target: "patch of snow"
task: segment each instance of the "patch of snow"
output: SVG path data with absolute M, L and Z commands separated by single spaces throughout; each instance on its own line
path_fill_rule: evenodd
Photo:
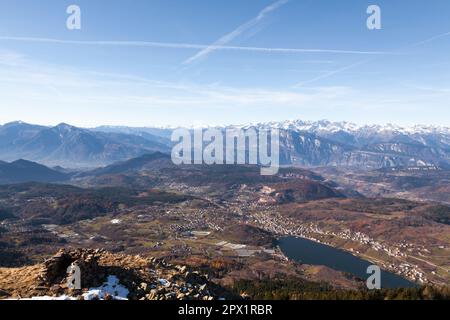
M 361 125 L 349 122 L 332 122 L 327 120 L 313 121 L 291 120 L 286 121 L 249 124 L 239 127 L 246 129 L 252 127 L 260 129 L 266 129 L 275 128 L 288 130 L 292 130 L 300 132 L 304 131 L 316 133 L 336 133 L 340 131 L 353 134 L 358 134 L 374 132 L 380 132 L 396 134 L 405 134 L 409 135 L 416 134 L 434 134 L 438 133 L 445 134 L 450 134 L 450 128 L 442 126 L 423 125 L 401 126 L 393 124 L 377 125 Z
M 75 298 L 68 296 L 64 295 L 59 297 L 45 296 L 41 296 L 29 298 L 11 299 L 8 300 L 14 300 L 37 301 L 61 301 L 72 300 L 76 300 Z
M 107 280 L 101 287 L 95 288 L 90 288 L 87 292 L 82 295 L 85 300 L 104 300 L 105 296 L 107 295 L 111 296 L 113 300 L 128 300 L 127 298 L 130 291 L 124 286 L 120 284 L 119 279 L 115 276 L 109 276 Z M 52 301 L 56 301 L 77 300 L 77 298 L 65 295 L 57 297 L 47 296 L 38 296 L 30 298 L 21 298 L 16 300 L 22 300 Z M 15 300 L 17 299 L 10 299 Z
M 90 290 L 82 295 L 85 300 L 96 300 L 94 299 L 104 300 L 105 295 L 109 295 L 113 297 L 114 300 L 126 300 L 129 293 L 129 291 L 127 288 L 120 284 L 119 279 L 115 276 L 109 276 L 107 280 L 101 287 L 88 289 Z
M 166 287 L 169 287 L 171 284 L 168 280 L 164 279 L 158 279 L 158 282 L 162 285 Z

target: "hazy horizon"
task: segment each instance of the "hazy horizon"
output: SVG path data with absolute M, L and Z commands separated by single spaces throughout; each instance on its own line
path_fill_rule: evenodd
M 343 124 L 344 123 L 353 124 L 359 127 L 368 126 L 389 126 L 389 125 L 406 128 L 417 126 L 450 128 L 450 124 L 446 125 L 433 124 L 419 123 L 405 124 L 389 122 L 381 123 L 361 122 L 357 122 L 342 120 L 318 119 L 286 119 L 278 121 L 251 122 L 243 123 L 226 123 L 222 124 L 212 123 L 177 125 L 176 124 L 172 125 L 169 124 L 165 125 L 154 125 L 150 124 L 136 125 L 121 124 L 99 123 L 98 125 L 90 126 L 85 126 L 75 123 L 67 121 L 59 121 L 52 123 L 41 123 L 25 121 L 21 120 L 5 121 L 0 122 L 0 126 L 2 126 L 13 123 L 21 123 L 49 127 L 54 127 L 63 124 L 85 129 L 94 129 L 100 127 L 116 127 L 139 128 L 172 129 L 182 127 L 188 128 L 195 127 L 215 127 L 238 126 L 266 124 L 272 122 L 276 123 L 279 122 L 286 122 L 301 121 L 309 123 L 327 122 Z

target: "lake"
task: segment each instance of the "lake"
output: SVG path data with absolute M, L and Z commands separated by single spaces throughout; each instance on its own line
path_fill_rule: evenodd
M 344 251 L 303 238 L 291 237 L 286 237 L 279 240 L 279 246 L 283 253 L 290 259 L 304 264 L 317 265 L 323 265 L 339 271 L 350 273 L 362 279 L 366 280 L 370 275 L 366 273 L 368 266 L 373 265 L 371 262 L 364 260 Z M 400 276 L 389 272 L 381 271 L 381 283 L 383 288 L 407 288 L 416 286 L 416 284 L 407 280 Z

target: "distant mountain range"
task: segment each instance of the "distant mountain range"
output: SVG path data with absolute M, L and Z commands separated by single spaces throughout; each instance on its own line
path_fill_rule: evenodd
M 79 128 L 64 123 L 53 127 L 47 127 L 28 124 L 20 122 L 12 122 L 0 127 L 0 160 L 11 161 L 18 159 L 24 159 L 41 163 L 52 166 L 57 165 L 70 168 L 95 167 L 110 164 L 114 162 L 121 161 L 156 151 L 170 152 L 169 140 L 149 134 L 142 136 L 117 132 L 104 132 Z
M 12 184 L 26 182 L 59 182 L 64 181 L 70 178 L 70 174 L 58 171 L 36 163 L 24 160 L 17 160 L 17 161 L 10 163 L 0 161 L 0 184 Z
M 323 121 L 311 122 L 298 120 L 294 121 L 276 122 L 244 126 L 244 128 L 268 129 L 277 128 L 281 130 L 281 139 L 282 163 L 305 166 L 330 166 L 351 167 L 363 169 L 373 169 L 397 167 L 450 167 L 450 128 L 434 126 L 424 126 L 402 127 L 394 125 L 385 125 L 360 126 L 352 123 Z
M 450 128 L 433 126 L 402 127 L 394 125 L 385 125 L 360 126 L 352 123 L 323 121 L 311 122 L 298 120 L 239 126 L 222 127 L 219 129 L 236 128 L 251 128 L 260 129 L 279 128 L 281 133 L 281 164 L 309 167 L 326 166 L 349 167 L 364 169 L 373 169 L 399 167 L 450 167 Z M 105 166 L 117 162 L 121 162 L 147 154 L 158 152 L 169 154 L 172 146 L 170 139 L 172 130 L 165 128 L 141 128 L 105 126 L 88 129 L 79 128 L 65 124 L 49 127 L 27 124 L 20 121 L 0 126 L 0 160 L 9 161 L 24 159 L 41 163 L 50 166 L 61 166 L 70 168 L 93 167 Z

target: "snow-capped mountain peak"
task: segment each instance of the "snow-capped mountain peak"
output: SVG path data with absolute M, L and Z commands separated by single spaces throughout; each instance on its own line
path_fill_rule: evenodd
M 294 120 L 286 120 L 288 121 L 262 123 L 253 125 L 247 125 L 243 127 L 248 127 L 252 126 L 262 128 L 275 128 L 287 130 L 291 130 L 300 132 L 304 131 L 314 133 L 332 133 L 343 132 L 353 134 L 365 134 L 371 133 L 402 134 L 408 135 L 415 134 L 434 134 L 439 133 L 446 134 L 450 134 L 450 127 L 424 125 L 402 126 L 393 124 L 377 125 L 379 124 L 369 125 L 360 125 L 355 123 L 343 121 L 341 122 L 334 122 L 327 120 L 314 121 Z

